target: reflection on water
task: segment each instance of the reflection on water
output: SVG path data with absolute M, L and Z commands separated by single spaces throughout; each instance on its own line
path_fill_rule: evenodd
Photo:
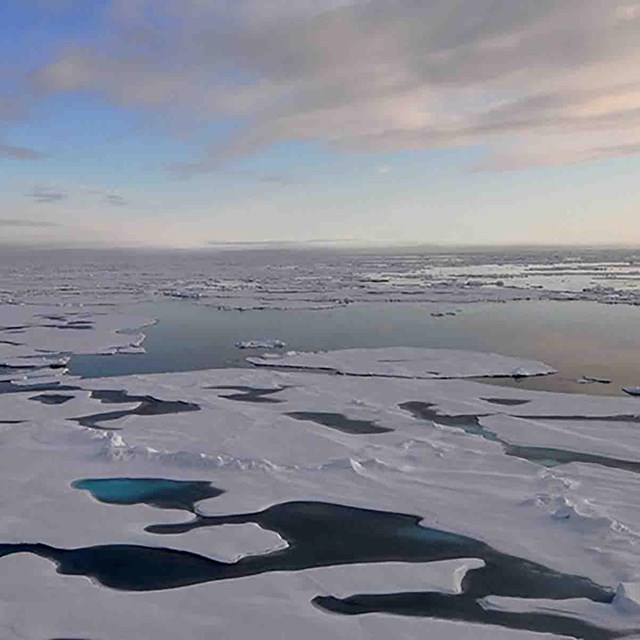
M 640 349 L 640 334 L 637 330 L 640 309 L 623 305 L 612 306 L 588 302 L 545 301 L 463 305 L 457 316 L 432 317 L 430 307 L 409 302 L 356 304 L 329 310 L 307 311 L 222 311 L 186 301 L 166 301 L 132 306 L 132 312 L 158 318 L 158 324 L 144 329 L 146 354 L 118 354 L 111 356 L 73 356 L 70 365 L 71 374 L 91 377 L 246 366 L 245 357 L 260 354 L 257 350 L 237 350 L 233 344 L 250 336 L 276 337 L 285 340 L 291 349 L 299 351 L 361 347 L 402 346 L 468 349 L 543 360 L 560 371 L 557 375 L 518 381 L 503 380 L 498 384 L 516 384 L 522 388 L 540 389 L 609 395 L 619 393 L 622 386 L 633 386 L 639 384 L 636 355 Z M 585 375 L 610 378 L 614 384 L 581 384 L 576 381 Z

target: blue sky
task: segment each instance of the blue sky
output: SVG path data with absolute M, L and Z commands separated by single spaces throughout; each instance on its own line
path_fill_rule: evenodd
M 170 0 L 160 3 L 143 0 L 9 0 L 0 7 L 0 135 L 1 243 L 197 247 L 212 242 L 331 239 L 352 241 L 475 244 L 640 243 L 638 180 L 640 159 L 640 4 L 578 0 L 385 0 L 297 0 Z

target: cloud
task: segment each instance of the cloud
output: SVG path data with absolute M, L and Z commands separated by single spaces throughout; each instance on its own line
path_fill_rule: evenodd
M 129 203 L 123 196 L 114 191 L 100 187 L 88 186 L 82 186 L 77 190 L 81 193 L 89 194 L 89 195 L 97 197 L 102 203 L 115 207 L 120 207 L 127 206 Z
M 127 206 L 128 204 L 127 200 L 122 196 L 116 193 L 105 193 L 103 199 L 104 202 L 110 206 L 119 207 Z
M 53 186 L 41 185 L 35 185 L 26 195 L 39 203 L 56 203 L 70 198 L 84 194 L 91 196 L 93 200 L 97 197 L 102 203 L 114 207 L 122 207 L 128 205 L 128 201 L 121 195 L 116 192 L 102 188 L 83 186 L 71 188 L 61 188 Z
M 0 158 L 20 160 L 38 160 L 44 158 L 45 155 L 35 150 L 19 146 L 0 144 Z
M 304 181 L 297 177 L 289 174 L 267 173 L 263 173 L 256 171 L 227 168 L 221 168 L 218 172 L 225 176 L 249 182 L 270 185 L 286 187 L 302 184 Z M 202 172 L 202 163 L 197 162 L 193 163 L 172 163 L 165 165 L 165 168 L 180 179 L 189 178 Z
M 291 176 L 286 175 L 268 174 L 264 174 L 262 175 L 258 175 L 257 178 L 258 182 L 265 184 L 269 184 L 283 186 L 290 186 L 295 185 L 300 183 L 299 180 Z
M 252 0 L 111 0 L 103 36 L 93 43 L 72 43 L 35 75 L 41 89 L 57 92 L 91 91 L 99 93 L 114 104 L 162 112 L 166 118 L 188 118 L 205 126 L 227 120 L 236 124 L 226 138 L 207 145 L 200 159 L 185 168 L 187 173 L 217 169 L 231 161 L 282 141 L 317 141 L 346 152 L 371 153 L 479 145 L 488 149 L 487 166 L 511 166 L 582 161 L 624 153 L 640 142 L 640 46 L 640 4 L 597 0 L 392 0 L 302 0 L 295 2 Z M 568 132 L 573 140 L 566 146 Z
M 12 219 L 0 218 L 0 227 L 39 228 L 43 228 L 59 226 L 59 224 L 53 221 L 29 219 Z
M 36 185 L 26 194 L 36 202 L 41 203 L 55 203 L 66 199 L 70 196 L 66 191 L 60 190 L 53 187 Z

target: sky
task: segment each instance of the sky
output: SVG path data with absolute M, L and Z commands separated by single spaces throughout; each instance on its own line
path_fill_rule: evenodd
M 197 247 L 236 242 L 320 242 L 454 244 L 640 244 L 640 3 L 618 0 L 4 0 L 0 5 L 0 244 L 99 246 Z

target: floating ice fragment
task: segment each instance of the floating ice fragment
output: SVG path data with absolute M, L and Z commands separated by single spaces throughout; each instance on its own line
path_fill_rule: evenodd
M 197 300 L 201 298 L 201 293 L 194 291 L 189 291 L 171 290 L 173 291 L 164 292 L 165 296 L 177 299 L 190 299 Z
M 441 378 L 458 378 L 487 376 L 520 377 L 552 374 L 555 370 L 541 362 L 525 360 L 496 354 L 444 349 L 432 349 L 405 347 L 388 347 L 372 349 L 349 349 L 321 352 L 288 352 L 282 355 L 268 354 L 264 356 L 247 358 L 248 362 L 257 366 L 325 371 L 347 375 L 428 379 Z
M 236 342 L 235 346 L 240 349 L 281 349 L 286 347 L 286 343 L 277 339 L 268 339 L 264 340 L 254 339 L 255 340 L 240 341 Z
M 640 387 L 623 387 L 623 391 L 629 395 L 634 396 L 640 396 Z
M 608 384 L 612 383 L 610 379 L 604 377 L 596 376 L 583 375 L 578 381 L 579 383 L 584 384 L 591 383 Z

